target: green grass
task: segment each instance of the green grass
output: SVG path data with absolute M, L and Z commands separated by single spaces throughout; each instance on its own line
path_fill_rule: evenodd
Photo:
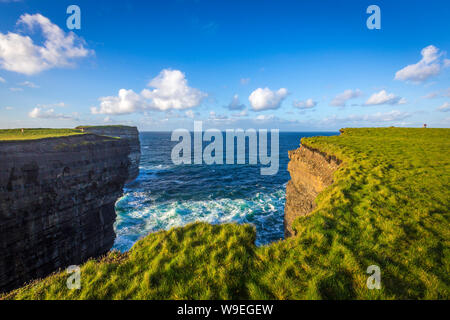
M 450 299 L 450 230 L 449 219 L 450 197 L 450 129 L 416 129 L 382 128 L 378 129 L 345 129 L 340 137 L 319 137 L 303 139 L 301 143 L 338 157 L 344 162 L 335 175 L 335 182 L 318 196 L 316 209 L 311 215 L 297 219 L 294 226 L 299 236 L 258 248 L 254 246 L 255 232 L 251 226 L 232 224 L 213 226 L 202 223 L 151 234 L 139 242 L 126 254 L 111 253 L 101 261 L 90 261 L 82 266 L 82 290 L 70 291 L 65 286 L 67 274 L 59 273 L 3 296 L 8 299 Z M 369 290 L 366 286 L 367 277 L 366 270 L 369 265 L 378 265 L 381 269 L 381 290 Z
M 13 141 L 32 140 L 48 138 L 61 137 L 83 134 L 80 130 L 74 129 L 47 129 L 41 128 L 43 129 L 24 129 L 24 132 L 22 134 L 21 129 L 0 129 L 0 141 Z
M 162 299 L 170 297 L 176 299 L 226 299 L 247 297 L 245 277 L 253 260 L 255 233 L 252 226 L 240 226 L 234 225 L 214 226 L 206 224 L 193 224 L 180 229 L 155 233 L 136 243 L 132 250 L 125 254 L 113 252 L 99 262 L 92 260 L 82 266 L 82 290 L 68 291 L 66 285 L 67 274 L 57 273 L 41 281 L 37 281 L 28 287 L 15 292 L 10 298 L 23 299 Z
M 84 129 L 106 129 L 123 128 L 133 128 L 135 127 L 120 125 L 108 125 L 106 126 L 79 126 L 74 129 L 77 129 L 79 130 Z

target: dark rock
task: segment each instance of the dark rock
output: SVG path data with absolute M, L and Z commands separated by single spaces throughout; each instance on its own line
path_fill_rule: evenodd
M 110 250 L 115 240 L 114 223 L 116 218 L 115 203 L 122 194 L 124 184 L 134 180 L 139 173 L 140 149 L 137 128 L 121 127 L 112 129 L 103 133 L 120 139 L 93 134 L 36 140 L 7 142 L 0 142 L 0 292 L 8 291 L 21 286 L 28 281 L 46 276 L 60 268 L 80 264 L 91 258 L 101 256 Z

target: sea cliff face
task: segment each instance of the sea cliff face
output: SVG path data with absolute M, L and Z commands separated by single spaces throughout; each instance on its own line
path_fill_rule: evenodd
M 291 178 L 286 187 L 286 199 L 284 223 L 285 233 L 285 238 L 296 235 L 292 227 L 294 220 L 298 217 L 307 215 L 315 209 L 315 199 L 319 193 L 333 183 L 333 174 L 338 168 L 341 163 L 336 157 L 328 155 L 312 148 L 302 145 L 300 148 L 289 152 L 290 161 L 288 165 L 288 171 L 290 172 Z
M 20 286 L 30 280 L 44 277 L 60 268 L 80 264 L 90 258 L 99 256 L 109 251 L 115 241 L 114 223 L 116 218 L 115 203 L 122 193 L 124 184 L 136 178 L 139 170 L 140 149 L 137 128 L 112 128 L 108 133 L 111 137 L 91 134 L 35 140 L 0 142 L 0 292 L 10 290 Z
M 129 172 L 129 177 L 126 183 L 129 183 L 136 179 L 139 173 L 139 167 L 141 155 L 140 145 L 139 140 L 139 133 L 136 127 L 118 126 L 107 126 L 103 127 L 83 127 L 85 132 L 91 133 L 103 136 L 117 137 L 123 140 L 127 140 L 131 141 L 130 146 L 130 153 L 127 155 L 130 161 Z

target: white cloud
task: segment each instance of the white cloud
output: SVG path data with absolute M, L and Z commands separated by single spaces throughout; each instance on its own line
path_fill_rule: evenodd
M 76 119 L 76 114 L 71 115 L 59 114 L 55 113 L 55 109 L 46 109 L 38 107 L 36 107 L 28 114 L 30 118 L 49 119 L 59 119 L 63 120 Z
M 310 98 L 305 101 L 295 101 L 293 102 L 293 106 L 300 109 L 309 109 L 314 108 L 317 104 L 317 102 Z
M 136 93 L 132 90 L 120 89 L 117 96 L 109 96 L 99 98 L 100 102 L 100 108 L 92 107 L 90 111 L 94 114 L 127 114 L 148 109 L 152 109 L 160 111 L 189 109 L 200 105 L 203 100 L 207 95 L 199 90 L 194 88 L 189 87 L 185 75 L 181 71 L 165 69 L 159 75 L 149 82 L 149 86 L 155 88 L 152 90 L 146 89 L 142 90 L 140 94 Z
M 256 118 L 256 120 L 263 121 L 267 121 L 276 119 L 275 118 L 275 116 L 273 115 L 258 115 Z
M 365 103 L 365 105 L 369 106 L 374 105 L 380 105 L 384 104 L 395 105 L 404 104 L 408 101 L 404 98 L 399 97 L 392 93 L 388 93 L 384 90 L 379 91 L 379 92 L 372 94 L 369 98 Z
M 252 92 L 249 98 L 250 103 L 254 111 L 260 111 L 272 109 L 277 109 L 281 107 L 281 104 L 286 97 L 287 97 L 288 93 L 287 89 L 281 88 L 277 91 L 272 91 L 267 87 L 263 89 L 259 88 Z
M 14 108 L 10 106 L 6 106 L 5 109 L 10 111 L 11 110 L 15 109 Z
M 137 94 L 132 90 L 120 89 L 118 95 L 119 96 L 111 96 L 103 97 L 99 98 L 100 102 L 100 108 L 92 107 L 90 111 L 94 114 L 129 114 L 141 110 L 145 109 L 146 102 L 144 100 L 139 94 Z
M 401 121 L 411 116 L 411 114 L 407 112 L 404 112 L 396 110 L 391 110 L 393 111 L 383 113 L 379 112 L 374 114 L 368 115 L 351 115 L 344 117 L 339 117 L 335 116 L 329 117 L 323 120 L 322 123 L 327 124 L 333 123 L 354 122 L 362 122 L 379 123 L 388 122 Z
M 351 99 L 357 98 L 361 96 L 362 96 L 363 92 L 358 89 L 354 90 L 349 89 L 338 95 L 329 103 L 333 106 L 337 106 L 342 107 L 346 106 L 346 103 Z
M 52 68 L 73 66 L 73 59 L 86 57 L 92 52 L 84 47 L 84 41 L 76 36 L 73 32 L 66 33 L 47 18 L 39 14 L 23 14 L 16 24 L 23 25 L 31 32 L 36 28 L 40 30 L 44 39 L 43 45 L 37 45 L 29 36 L 11 32 L 4 34 L 0 32 L 0 67 L 6 70 L 20 73 L 28 75 L 33 75 Z
M 184 73 L 178 70 L 173 70 L 165 69 L 155 78 L 149 82 L 149 87 L 153 87 L 153 90 L 144 89 L 141 94 L 146 99 L 152 100 L 152 107 L 159 110 L 163 111 L 171 109 L 189 109 L 198 106 L 207 95 L 199 90 L 194 88 L 189 87 Z
M 40 87 L 32 82 L 28 81 L 25 81 L 19 84 L 19 85 L 31 88 L 38 88 Z
M 377 113 L 372 115 L 366 116 L 365 115 L 362 119 L 363 121 L 382 122 L 387 122 L 398 121 L 403 120 L 411 116 L 411 114 L 407 112 L 404 112 L 396 110 L 392 110 L 392 111 L 384 113 Z
M 245 109 L 245 105 L 240 103 L 239 97 L 236 93 L 233 98 L 231 102 L 226 106 L 229 110 L 241 110 Z
M 432 45 L 430 45 L 421 50 L 422 59 L 418 63 L 409 65 L 398 71 L 395 75 L 395 79 L 398 80 L 418 82 L 422 82 L 433 76 L 439 74 L 442 68 L 448 67 L 448 59 L 441 59 L 445 53 L 440 51 L 438 48 Z
M 213 120 L 217 121 L 224 120 L 228 120 L 228 117 L 224 115 L 217 115 L 216 112 L 212 111 L 211 111 L 209 116 L 209 120 Z
M 0 82 L 2 83 L 6 83 L 6 80 L 4 78 L 0 77 Z
M 439 106 L 437 110 L 443 112 L 449 112 L 450 110 L 450 103 L 448 102 L 443 103 L 440 107 Z
M 11 91 L 14 92 L 19 92 L 23 91 L 23 88 L 17 88 L 13 87 L 8 89 Z

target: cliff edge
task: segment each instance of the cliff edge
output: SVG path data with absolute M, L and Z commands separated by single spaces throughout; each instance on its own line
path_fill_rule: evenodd
M 61 268 L 82 263 L 90 258 L 102 255 L 110 250 L 115 240 L 114 223 L 116 218 L 115 203 L 122 193 L 123 186 L 137 177 L 139 171 L 140 149 L 137 129 L 129 127 L 93 127 L 84 129 L 85 134 L 62 137 L 19 141 L 0 141 L 0 292 L 14 289 L 33 279 L 41 278 Z
M 315 199 L 319 193 L 333 183 L 333 174 L 338 168 L 342 161 L 333 156 L 328 155 L 315 149 L 302 145 L 299 149 L 289 152 L 290 161 L 288 165 L 288 171 L 290 172 L 291 178 L 286 187 L 286 198 L 284 224 L 286 238 L 296 235 L 292 227 L 294 220 L 298 217 L 307 215 L 315 209 Z

